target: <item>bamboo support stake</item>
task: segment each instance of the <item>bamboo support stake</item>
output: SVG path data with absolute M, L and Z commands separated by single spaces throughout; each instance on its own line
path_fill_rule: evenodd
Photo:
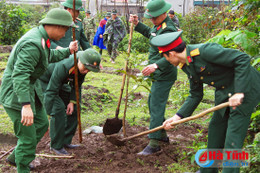
M 75 70 L 74 68 L 75 72 L 75 83 L 76 99 L 77 115 L 78 124 L 79 136 L 79 142 L 82 143 L 82 137 L 81 120 L 80 111 L 79 98 L 79 94 L 78 77 L 78 69 L 77 62 L 76 53 L 74 50 L 74 64 Z M 76 17 L 75 4 L 75 0 L 73 0 L 73 14 L 74 12 L 73 20 L 75 23 Z M 72 30 L 73 34 L 73 41 L 77 40 L 74 38 L 76 38 L 75 33 L 75 29 L 73 26 Z
M 69 158 L 74 158 L 74 156 L 68 156 L 54 155 L 40 154 L 36 154 L 36 156 L 40 157 L 53 158 L 66 158 L 71 159 Z
M 4 153 L 4 154 L 0 156 L 0 160 L 1 159 L 5 156 L 11 152 L 16 148 L 14 147 L 12 148 Z
M 126 67 L 125 72 L 127 76 L 127 81 L 126 92 L 125 105 L 124 114 L 122 122 L 123 126 L 123 133 L 124 137 L 126 137 L 126 133 L 125 120 L 127 108 L 128 99 L 128 95 L 129 81 L 130 79 L 128 75 L 127 75 L 129 71 L 127 64 L 128 64 L 128 59 L 130 56 L 131 49 L 131 45 L 133 33 L 133 29 L 134 25 L 133 22 L 131 23 L 130 32 L 128 46 L 128 57 L 126 61 Z

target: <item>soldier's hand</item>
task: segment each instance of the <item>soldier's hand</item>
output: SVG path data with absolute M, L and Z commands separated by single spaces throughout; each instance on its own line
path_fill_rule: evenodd
M 101 63 L 100 64 L 99 66 L 102 71 L 103 69 L 103 67 Z
M 21 117 L 22 115 L 21 119 L 21 123 L 25 126 L 31 126 L 34 122 L 34 116 L 32 111 L 31 106 L 29 103 L 28 105 L 24 105 L 22 108 Z
M 130 23 L 134 22 L 133 23 L 135 26 L 139 23 L 138 16 L 133 14 L 130 14 L 129 21 Z
M 177 121 L 181 119 L 178 115 L 175 114 L 172 118 L 170 118 L 165 121 L 164 120 L 163 126 L 165 130 L 169 130 L 170 129 L 174 127 L 170 125 L 172 124 L 170 123 Z
M 74 110 L 74 105 L 71 101 L 67 106 L 66 114 L 68 115 L 72 115 L 72 114 Z
M 57 45 L 56 49 L 62 49 L 64 47 L 58 46 Z
M 151 64 L 147 66 L 142 70 L 142 72 L 144 76 L 148 76 L 156 70 L 155 65 L 156 64 Z
M 103 35 L 101 34 L 98 36 L 101 38 L 103 38 Z
M 70 42 L 69 49 L 70 49 L 70 53 L 73 54 L 75 50 L 76 53 L 78 50 L 78 41 L 77 40 L 75 41 Z
M 237 93 L 235 94 L 231 97 L 229 99 L 229 106 L 233 107 L 233 109 L 236 109 L 236 107 L 242 104 L 244 96 L 244 93 Z

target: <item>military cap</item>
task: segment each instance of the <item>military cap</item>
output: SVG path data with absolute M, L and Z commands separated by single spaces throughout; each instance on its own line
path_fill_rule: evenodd
M 72 18 L 71 14 L 67 11 L 63 9 L 57 8 L 53 8 L 55 9 L 51 9 L 47 14 L 46 17 L 39 22 L 41 24 L 47 24 L 56 25 L 69 26 L 67 27 L 71 26 L 74 27 L 76 26 L 73 21 Z
M 111 17 L 111 13 L 109 12 L 107 12 L 105 16 L 106 17 Z
M 144 17 L 149 19 L 155 17 L 157 17 L 166 12 L 171 8 L 171 4 L 170 4 L 164 0 L 150 0 L 147 5 L 146 8 L 146 10 L 144 14 Z
M 150 43 L 154 46 L 158 47 L 159 51 L 159 53 L 163 53 L 168 51 L 178 46 L 183 42 L 180 36 L 182 36 L 181 35 L 183 31 L 179 31 L 177 32 L 173 32 L 159 35 L 151 39 Z
M 87 10 L 86 13 L 91 14 L 90 10 Z
M 174 15 L 175 14 L 174 10 L 171 10 L 167 13 L 170 14 Z
M 100 71 L 100 67 L 99 67 L 101 59 L 101 55 L 95 50 L 91 48 L 89 48 L 84 51 L 80 51 L 78 52 L 78 56 L 80 60 L 81 63 L 84 64 L 85 67 L 89 70 L 94 72 L 98 72 Z
M 84 9 L 82 5 L 82 1 L 80 0 L 75 0 L 75 10 L 84 11 Z M 66 0 L 66 1 L 61 3 L 63 6 L 68 8 L 73 9 L 73 0 Z
M 117 14 L 117 10 L 115 9 L 113 9 L 112 12 L 113 15 L 116 15 Z

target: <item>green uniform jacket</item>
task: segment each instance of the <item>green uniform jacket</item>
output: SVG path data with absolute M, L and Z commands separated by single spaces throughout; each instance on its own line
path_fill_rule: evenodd
M 71 88 L 70 96 L 70 100 L 76 102 L 75 86 L 74 75 L 75 77 L 74 68 L 74 58 L 72 54 L 69 58 L 64 60 L 57 63 L 50 64 L 47 71 L 42 75 L 40 79 L 42 83 L 43 83 L 47 84 L 42 86 L 44 87 L 45 86 L 46 88 L 44 98 L 46 99 L 44 100 L 46 109 L 48 115 L 52 115 L 55 114 L 54 107 L 55 106 L 51 103 L 54 103 L 55 97 L 59 97 L 59 92 L 64 84 L 69 84 Z M 81 86 L 84 81 L 85 75 L 83 75 L 78 72 L 78 81 L 80 96 L 81 94 Z
M 32 110 L 35 114 L 35 94 L 38 96 L 41 102 L 43 101 L 43 96 L 41 87 L 39 81 L 37 80 L 44 72 L 47 69 L 49 62 L 54 62 L 59 61 L 69 56 L 70 54 L 69 48 L 66 48 L 58 50 L 50 50 L 46 43 L 49 38 L 46 31 L 42 25 L 38 27 L 34 28 L 28 32 L 22 37 L 18 41 L 14 47 L 9 57 L 8 63 L 3 75 L 2 83 L 0 91 L 0 101 L 3 106 L 17 110 L 21 110 L 22 106 L 22 103 L 31 103 Z
M 170 64 L 165 58 L 161 56 L 157 47 L 151 45 L 149 49 L 149 64 L 151 64 L 156 63 L 159 68 L 150 76 L 155 80 L 168 80 L 175 81 L 177 77 L 177 68 Z M 161 34 L 163 34 L 171 32 L 176 32 L 177 30 L 174 24 L 171 19 L 167 16 L 165 20 L 158 26 L 153 26 L 155 27 L 151 28 L 140 22 L 138 24 L 135 28 L 135 30 L 151 40 L 152 38 Z
M 88 33 L 88 32 L 91 33 L 95 33 L 96 23 L 95 24 L 95 19 L 92 17 L 89 18 L 85 17 L 83 21 L 83 24 L 85 32 Z
M 78 43 L 79 50 L 81 50 L 80 47 L 81 46 L 83 50 L 85 50 L 91 47 L 84 33 L 83 25 L 79 19 L 78 18 L 75 22 L 76 26 L 75 31 L 75 36 Z M 57 41 L 52 40 L 51 47 L 51 49 L 56 49 L 57 46 L 66 47 L 68 47 L 71 41 L 73 41 L 73 37 L 72 28 L 71 26 L 68 31 L 66 33 L 64 37 Z
M 225 48 L 218 44 L 213 43 L 209 43 L 205 44 L 188 45 L 186 49 L 187 57 L 187 61 L 189 64 L 184 65 L 182 69 L 188 76 L 190 80 L 190 94 L 181 108 L 177 113 L 179 115 L 183 117 L 187 117 L 191 115 L 202 99 L 203 97 L 203 83 L 205 83 L 216 88 L 215 93 L 215 104 L 217 105 L 226 101 L 228 101 L 230 94 L 240 93 L 244 93 L 245 96 L 242 104 L 236 108 L 245 115 L 251 114 L 253 111 L 252 105 L 257 105 L 260 100 L 260 73 L 256 70 L 250 65 L 250 57 L 246 54 L 237 50 Z M 222 109 L 218 111 L 223 111 L 222 114 L 223 116 L 226 109 Z

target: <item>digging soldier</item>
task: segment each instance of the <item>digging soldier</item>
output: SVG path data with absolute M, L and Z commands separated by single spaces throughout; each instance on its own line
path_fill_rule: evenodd
M 78 120 L 77 122 L 76 104 L 75 83 L 74 78 L 75 76 L 74 55 L 69 58 L 64 60 L 57 63 L 50 64 L 46 72 L 40 78 L 43 90 L 44 90 L 44 100 L 47 114 L 51 116 L 50 123 L 51 150 L 60 155 L 69 155 L 65 148 L 74 148 L 79 145 L 73 145 L 71 144 L 73 136 L 74 136 L 77 128 Z M 77 53 L 78 65 L 78 73 L 79 91 L 81 96 L 81 86 L 84 81 L 85 76 L 89 71 L 97 72 L 101 69 L 99 67 L 101 59 L 100 53 L 91 48 L 84 51 L 80 51 Z M 63 87 L 64 83 L 70 85 L 71 89 L 70 91 L 64 91 L 62 87 Z
M 165 109 L 169 94 L 171 88 L 175 81 L 177 77 L 177 69 L 172 65 L 164 58 L 160 54 L 156 46 L 151 45 L 149 52 L 149 65 L 145 67 L 142 71 L 144 76 L 149 76 L 153 80 L 151 88 L 151 93 L 149 94 L 148 103 L 150 115 L 150 130 L 161 125 L 165 119 L 164 117 Z M 153 23 L 155 27 L 151 28 L 142 23 L 138 21 L 138 17 L 130 14 L 130 22 L 133 22 L 135 26 L 135 30 L 142 34 L 146 37 L 150 39 L 160 34 L 172 32 L 176 32 L 177 30 L 174 24 L 168 16 L 166 12 L 171 8 L 171 5 L 163 0 L 151 0 L 147 5 L 144 17 L 150 19 Z M 169 140 L 166 133 L 164 129 L 159 131 L 151 134 L 149 134 L 149 143 L 142 152 L 138 153 L 140 155 L 149 155 L 154 153 L 160 151 L 159 141 L 167 142 L 168 144 Z
M 182 106 L 173 117 L 165 121 L 163 125 L 165 129 L 173 128 L 170 123 L 191 115 L 203 98 L 203 85 L 204 83 L 216 88 L 215 91 L 215 105 L 228 101 L 230 106 L 230 107 L 215 111 L 209 124 L 208 137 L 208 149 L 242 149 L 244 141 L 250 121 L 251 114 L 260 101 L 260 73 L 251 66 L 250 61 L 250 57 L 246 54 L 237 50 L 222 47 L 221 45 L 214 43 L 187 45 L 183 42 L 180 36 L 182 32 L 178 32 L 174 33 L 170 33 L 158 36 L 151 40 L 151 44 L 158 47 L 160 52 L 169 62 L 175 66 L 179 66 L 187 75 L 190 81 L 190 94 Z M 240 168 L 227 168 L 223 167 L 222 173 L 238 173 Z M 208 173 L 218 172 L 218 168 L 202 168 L 197 172 Z
M 117 11 L 118 10 L 114 9 L 112 11 L 112 17 L 109 19 L 108 20 L 106 24 L 104 36 L 104 42 L 106 46 L 111 59 L 111 62 L 114 63 L 117 56 L 117 50 L 118 44 L 122 41 L 126 34 L 126 29 L 124 24 L 121 19 L 117 16 Z
M 75 16 L 76 20 L 74 21 L 76 26 L 75 33 L 76 39 L 78 42 L 78 46 L 80 51 L 80 45 L 83 50 L 90 48 L 90 46 L 86 37 L 84 33 L 83 26 L 79 18 L 77 18 L 79 14 L 79 11 L 83 11 L 84 9 L 82 6 L 82 1 L 80 0 L 76 0 L 75 3 Z M 51 46 L 52 49 L 59 49 L 63 47 L 66 47 L 73 38 L 72 28 L 71 28 L 66 32 L 65 36 L 58 41 L 53 40 Z M 63 8 L 68 11 L 71 15 L 74 20 L 73 0 L 67 0 L 61 4 L 65 7 Z M 63 154 L 63 149 L 60 153 L 59 150 L 60 148 L 55 147 L 55 145 L 53 141 L 51 141 L 51 149 L 58 154 Z M 64 84 L 61 92 L 68 93 L 71 91 L 71 87 L 67 84 Z M 70 144 L 72 145 L 66 145 L 67 148 L 73 148 L 78 147 L 78 145 L 74 145 Z M 52 128 L 55 129 L 54 123 L 51 123 L 50 126 L 50 131 L 53 131 Z M 77 116 L 76 109 L 71 116 Z M 51 139 L 54 139 L 54 137 L 52 137 L 53 133 L 50 133 L 51 137 Z M 54 115 L 53 115 L 54 117 L 56 116 Z
M 82 24 L 81 19 L 78 18 L 79 14 L 79 11 L 84 11 L 84 9 L 82 6 L 82 1 L 80 0 L 75 0 L 75 20 L 74 22 L 76 26 L 75 31 L 76 41 L 77 39 L 78 43 L 79 50 L 85 50 L 91 47 L 84 33 L 83 25 Z M 58 49 L 63 47 L 67 47 L 69 43 L 73 40 L 73 37 L 72 28 L 69 28 L 64 37 L 57 41 L 56 40 L 52 40 L 51 49 Z M 68 11 L 71 15 L 74 20 L 73 0 L 66 0 L 66 1 L 61 3 L 64 7 L 64 9 Z
M 84 28 L 86 37 L 87 37 L 87 39 L 91 45 L 93 44 L 93 40 L 95 35 L 96 29 L 96 25 L 94 17 L 91 17 L 90 14 L 91 14 L 90 10 L 87 10 L 86 15 L 86 16 L 83 21 Z
M 61 60 L 67 57 L 72 53 L 77 50 L 78 46 L 76 41 L 71 43 L 69 47 L 57 50 L 50 50 L 50 39 L 58 40 L 64 36 L 69 27 L 74 25 L 70 13 L 64 10 L 55 8 L 49 11 L 44 19 L 39 22 L 41 25 L 30 30 L 22 37 L 18 41 L 14 47 L 9 57 L 7 65 L 3 75 L 1 88 L 0 91 L 0 101 L 14 125 L 14 131 L 17 138 L 18 138 L 17 145 L 12 153 L 8 156 L 7 161 L 11 164 L 17 166 L 18 173 L 25 173 L 30 172 L 30 168 L 33 168 L 30 163 L 34 160 L 36 147 L 37 144 L 48 129 L 48 121 L 46 112 L 43 103 L 43 95 L 40 83 L 37 79 L 43 74 L 49 63 Z

